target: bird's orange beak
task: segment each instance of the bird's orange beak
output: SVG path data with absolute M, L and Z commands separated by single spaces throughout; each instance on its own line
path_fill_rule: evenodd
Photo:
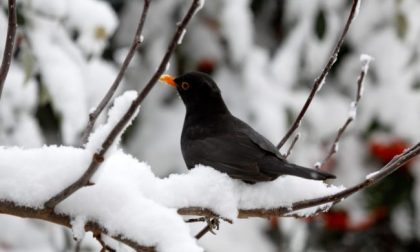
M 169 85 L 173 87 L 176 87 L 176 84 L 173 77 L 171 75 L 165 74 L 163 75 L 161 75 L 159 79 L 160 81 L 164 82 Z

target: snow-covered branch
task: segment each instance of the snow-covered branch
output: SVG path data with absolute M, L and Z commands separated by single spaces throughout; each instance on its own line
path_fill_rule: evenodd
M 87 170 L 81 177 L 59 193 L 46 202 L 45 207 L 52 209 L 59 203 L 76 191 L 82 187 L 88 185 L 91 178 L 95 173 L 104 159 L 104 157 L 108 150 L 114 143 L 116 139 L 120 136 L 127 125 L 133 118 L 134 115 L 143 101 L 159 79 L 160 75 L 164 72 L 171 56 L 178 44 L 178 41 L 195 12 L 202 7 L 202 1 L 198 0 L 193 0 L 192 4 L 183 19 L 178 25 L 175 33 L 172 38 L 158 68 L 146 85 L 133 101 L 126 111 L 115 125 L 103 139 L 102 143 L 93 155 Z
M 0 214 L 6 214 L 26 218 L 38 219 L 46 221 L 71 228 L 72 227 L 71 223 L 73 219 L 73 217 L 67 214 L 51 212 L 46 209 L 41 209 L 33 207 L 28 207 L 16 205 L 14 202 L 6 201 L 0 201 Z M 89 221 L 83 224 L 83 232 L 91 232 L 95 235 L 103 234 L 108 235 L 114 239 L 123 243 L 131 247 L 136 251 L 143 252 L 151 252 L 156 250 L 152 247 L 144 246 L 133 240 L 127 238 L 121 234 L 112 234 L 104 227 L 100 223 L 93 221 Z
M 332 194 L 316 198 L 302 200 L 294 202 L 289 206 L 278 207 L 269 209 L 239 209 L 237 217 L 239 218 L 262 217 L 267 218 L 273 216 L 284 216 L 288 217 L 292 216 L 297 217 L 302 217 L 302 215 L 296 215 L 296 211 L 306 209 L 313 207 L 318 207 L 317 209 L 308 215 L 303 215 L 305 217 L 314 215 L 320 212 L 328 210 L 332 205 L 336 204 L 355 193 L 360 191 L 377 183 L 401 167 L 413 158 L 420 154 L 420 143 L 418 143 L 401 154 L 393 158 L 390 162 L 374 173 L 367 175 L 365 180 L 351 187 Z M 219 216 L 211 210 L 198 207 L 190 207 L 178 209 L 178 213 L 182 215 L 195 215 L 211 217 L 212 218 Z
M 5 47 L 4 49 L 2 62 L 0 68 L 0 98 L 2 93 L 3 88 L 9 69 L 12 60 L 14 47 L 16 30 L 17 26 L 16 7 L 16 5 L 15 0 L 9 0 L 8 3 L 8 27 L 6 37 Z
M 368 55 L 362 54 L 360 59 L 362 66 L 357 81 L 357 89 L 356 93 L 355 100 L 351 102 L 350 106 L 349 115 L 341 128 L 338 131 L 330 148 L 326 156 L 322 162 L 318 162 L 315 168 L 318 169 L 323 169 L 324 167 L 333 156 L 334 154 L 338 152 L 339 146 L 339 142 L 344 133 L 349 125 L 355 120 L 357 112 L 357 107 L 361 98 L 362 98 L 364 87 L 364 80 L 367 74 L 368 68 L 369 68 L 369 64 L 372 59 L 372 57 Z
M 319 77 L 316 78 L 311 89 L 310 93 L 301 110 L 289 129 L 277 146 L 278 149 L 281 149 L 286 142 L 299 127 L 303 118 L 311 103 L 316 94 L 322 87 L 326 80 L 326 78 L 332 67 L 336 61 L 341 47 L 344 41 L 344 39 L 349 29 L 351 24 L 357 15 L 361 0 L 353 0 L 351 10 L 339 39 L 334 49 L 331 54 L 329 59 L 327 63 L 323 69 Z

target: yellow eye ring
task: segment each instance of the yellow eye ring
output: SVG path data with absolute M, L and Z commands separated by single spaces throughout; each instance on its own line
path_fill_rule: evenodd
M 182 82 L 181 87 L 183 90 L 188 90 L 190 88 L 190 84 L 187 82 Z

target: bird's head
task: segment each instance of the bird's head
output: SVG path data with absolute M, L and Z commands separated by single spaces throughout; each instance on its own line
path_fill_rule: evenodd
M 226 109 L 226 107 L 221 96 L 220 90 L 210 76 L 204 73 L 198 72 L 190 72 L 175 78 L 169 75 L 161 75 L 160 80 L 171 86 L 176 88 L 188 110 L 195 108 L 198 110 L 206 109 L 207 110 L 213 110 Z

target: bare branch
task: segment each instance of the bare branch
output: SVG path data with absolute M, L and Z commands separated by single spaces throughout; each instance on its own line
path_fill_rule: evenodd
M 56 213 L 47 209 L 38 209 L 20 206 L 8 201 L 0 201 L 0 213 L 5 214 L 12 215 L 24 218 L 29 218 L 38 219 L 50 222 L 71 228 L 71 221 L 72 217 L 68 215 L 60 213 L 61 214 L 56 214 Z M 135 241 L 129 239 L 124 236 L 124 234 L 110 234 L 105 227 L 98 223 L 93 221 L 90 221 L 85 224 L 85 231 L 91 231 L 96 237 L 102 233 L 108 235 L 114 239 L 119 241 L 133 248 L 134 250 L 144 252 L 153 252 L 156 250 L 152 247 L 143 246 Z
M 362 62 L 362 69 L 361 67 L 360 73 L 357 80 L 357 87 L 356 96 L 355 100 L 351 103 L 351 106 L 349 115 L 344 124 L 338 131 L 333 143 L 330 148 L 329 152 L 321 163 L 317 163 L 317 169 L 321 169 L 324 168 L 325 164 L 330 160 L 335 153 L 337 153 L 339 145 L 339 142 L 342 136 L 347 128 L 355 118 L 356 114 L 357 107 L 362 96 L 363 88 L 363 84 L 365 77 L 367 73 L 368 67 L 369 62 Z
M 82 140 L 82 144 L 86 144 L 88 138 L 92 131 L 96 121 L 99 116 L 103 110 L 109 102 L 116 91 L 123 78 L 128 67 L 131 61 L 134 56 L 136 51 L 142 43 L 142 38 L 141 36 L 145 21 L 146 21 L 147 14 L 150 4 L 150 0 L 144 0 L 144 4 L 142 13 L 140 17 L 139 21 L 132 43 L 124 61 L 116 78 L 104 97 L 94 111 L 89 114 L 89 121 L 87 127 L 83 133 Z
M 9 70 L 13 55 L 13 51 L 15 42 L 15 38 L 17 26 L 16 7 L 15 0 L 8 0 L 8 27 L 6 37 L 5 47 L 4 49 L 2 62 L 0 68 L 0 97 L 1 97 L 2 92 L 7 75 Z
M 295 202 L 290 206 L 280 207 L 272 209 L 246 209 L 248 210 L 239 209 L 238 218 L 261 217 L 267 218 L 273 216 L 288 216 L 299 217 L 294 211 L 316 206 L 321 206 L 328 203 L 336 204 L 355 193 L 373 185 L 377 183 L 395 171 L 416 156 L 420 154 L 420 142 L 400 155 L 394 157 L 391 161 L 376 172 L 367 176 L 365 180 L 351 187 L 334 194 L 317 198 Z M 209 209 L 194 207 L 190 207 L 188 208 L 184 208 L 178 209 L 178 213 L 182 215 L 189 215 L 206 216 L 212 218 L 219 216 Z M 319 209 L 316 213 L 323 211 L 328 210 L 328 205 L 324 208 Z
M 286 160 L 290 155 L 296 143 L 299 139 L 300 138 L 300 134 L 298 133 L 297 133 L 294 138 L 288 149 L 286 155 L 285 153 L 284 157 Z
M 92 156 L 91 162 L 85 173 L 77 180 L 45 203 L 45 207 L 51 210 L 58 204 L 80 188 L 89 184 L 90 179 L 104 160 L 104 155 L 111 146 L 114 141 L 122 131 L 140 105 L 149 93 L 165 70 L 171 56 L 175 49 L 182 34 L 195 12 L 201 7 L 200 0 L 193 0 L 193 1 L 188 11 L 180 23 L 178 23 L 176 31 L 158 68 L 154 74 L 143 89 L 132 103 L 120 120 L 114 127 L 101 145 L 101 149 Z
M 341 47 L 344 41 L 344 39 L 355 16 L 357 11 L 357 7 L 360 0 L 353 0 L 351 10 L 343 30 L 341 35 L 328 61 L 321 74 L 315 81 L 313 85 L 312 89 L 306 101 L 294 122 L 285 135 L 281 140 L 277 146 L 278 149 L 281 149 L 283 146 L 292 135 L 296 131 L 299 126 L 315 95 L 325 81 L 325 79 L 332 67 L 336 61 Z

